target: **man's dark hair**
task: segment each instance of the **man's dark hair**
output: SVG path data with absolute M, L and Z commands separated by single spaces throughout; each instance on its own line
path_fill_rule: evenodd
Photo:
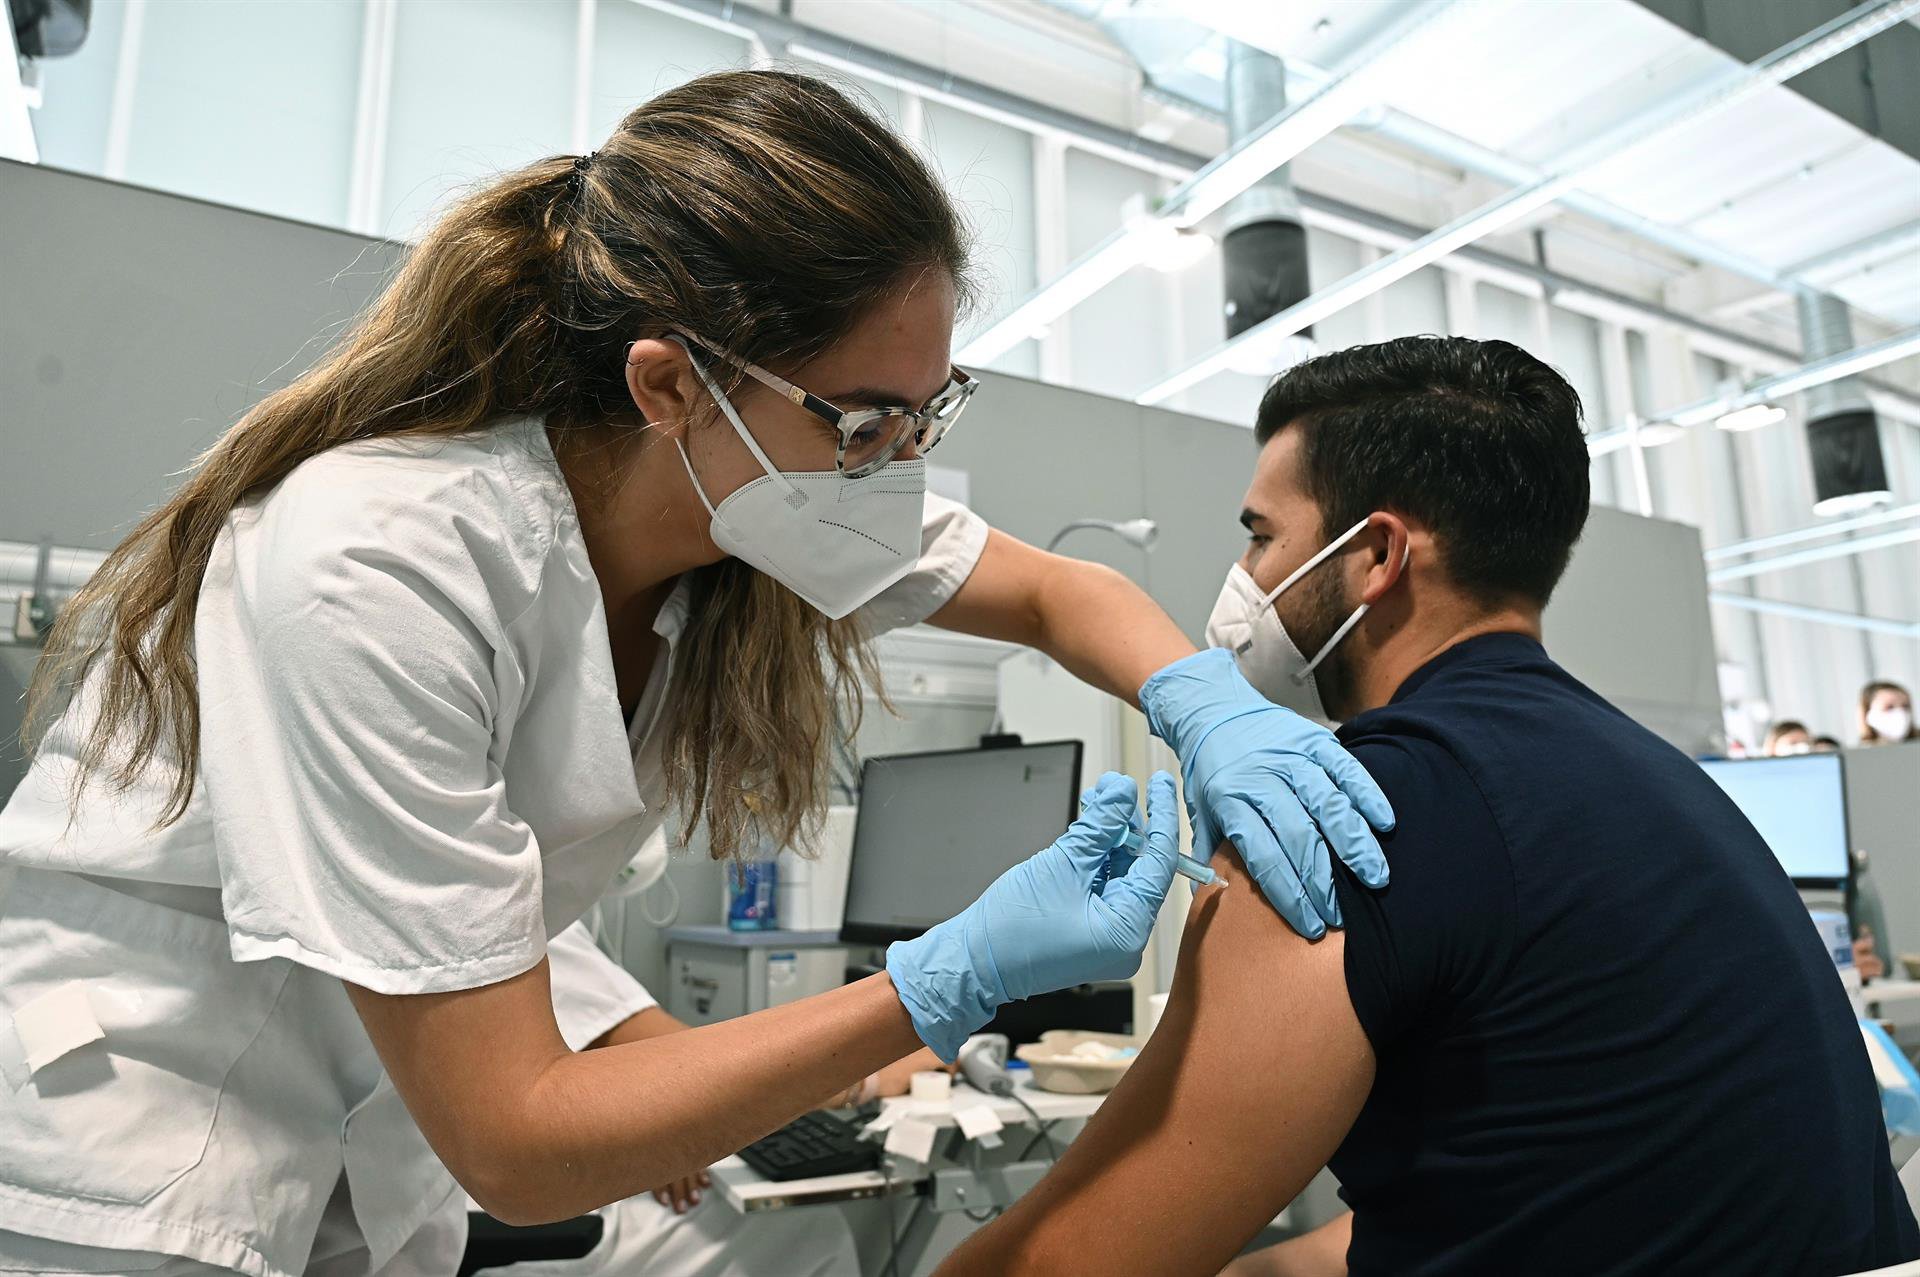
M 1326 353 L 1290 369 L 1267 388 L 1256 419 L 1256 435 L 1262 446 L 1284 429 L 1300 429 L 1303 482 L 1321 510 L 1324 535 L 1330 538 L 1379 509 L 1402 513 L 1428 524 L 1439 543 L 1447 573 L 1457 585 L 1492 606 L 1517 596 L 1543 606 L 1563 573 L 1586 520 L 1590 503 L 1589 466 L 1577 393 L 1557 371 L 1510 342 L 1415 335 Z

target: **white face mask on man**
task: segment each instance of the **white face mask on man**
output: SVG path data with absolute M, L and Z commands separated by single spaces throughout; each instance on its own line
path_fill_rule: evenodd
M 731 403 L 683 339 L 672 336 L 687 351 L 695 374 L 765 472 L 714 506 L 704 492 L 684 446 L 675 440 L 697 496 L 711 514 L 710 532 L 720 549 L 774 578 L 832 620 L 851 614 L 915 568 L 921 549 L 926 477 L 924 461 L 894 461 L 865 478 L 850 479 L 836 471 L 782 472 L 770 461 Z
M 1231 650 L 1243 675 L 1255 689 L 1274 703 L 1320 723 L 1331 723 L 1314 677 L 1314 671 L 1371 609 L 1365 602 L 1354 610 L 1310 659 L 1303 654 L 1273 608 L 1274 600 L 1343 547 L 1369 524 L 1364 518 L 1312 556 L 1271 591 L 1263 593 L 1239 562 L 1232 565 L 1204 632 L 1208 645 Z

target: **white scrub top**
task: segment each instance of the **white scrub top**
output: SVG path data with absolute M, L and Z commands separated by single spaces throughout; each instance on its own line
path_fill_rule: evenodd
M 450 991 L 497 982 L 535 966 L 664 820 L 657 720 L 689 600 L 683 583 L 655 622 L 666 643 L 630 733 L 621 716 L 601 599 L 569 494 L 539 423 L 519 420 L 456 438 L 370 440 L 330 450 L 231 512 L 201 588 L 195 634 L 201 709 L 200 780 L 180 821 L 154 832 L 166 789 L 160 768 L 124 794 L 92 781 L 69 807 L 74 761 L 93 703 L 86 687 L 50 733 L 0 820 L 0 1229 L 65 1242 L 169 1252 L 261 1277 L 295 1277 L 316 1246 L 365 1245 L 370 1272 L 384 1265 L 456 1192 L 385 1076 L 339 979 L 387 993 Z M 977 563 L 988 529 L 965 507 L 928 495 L 920 565 L 864 611 L 875 632 L 923 620 L 952 597 Z M 575 952 L 585 994 L 570 1004 L 556 972 L 556 1009 L 567 1042 L 580 1047 L 652 1000 L 596 953 Z

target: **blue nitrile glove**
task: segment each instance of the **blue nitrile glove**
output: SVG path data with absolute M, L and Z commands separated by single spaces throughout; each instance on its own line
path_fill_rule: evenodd
M 1137 786 L 1131 778 L 1108 772 L 1090 793 L 1079 819 L 1053 844 L 1003 874 L 966 910 L 913 940 L 893 943 L 886 953 L 886 969 L 921 1039 L 944 1061 L 952 1062 L 966 1039 L 1007 1002 L 1089 982 L 1128 978 L 1137 970 L 1155 918 L 1172 882 L 1178 839 L 1174 780 L 1162 771 L 1150 781 L 1146 841 L 1139 857 L 1111 850 L 1123 839 L 1137 804 Z
M 1109 879 L 1124 876 L 1135 862 L 1137 857 L 1133 850 L 1122 841 L 1112 848 L 1102 877 L 1097 885 L 1103 885 Z M 1128 813 L 1127 831 L 1138 835 L 1143 840 L 1148 829 L 1137 808 Z M 1082 792 L 1079 802 L 1082 814 L 1097 801 L 1100 791 L 1097 785 Z M 1165 806 L 1171 811 L 1173 803 L 1169 802 Z
M 1232 840 L 1266 898 L 1297 932 L 1313 940 L 1342 921 L 1333 881 L 1331 854 L 1338 854 L 1368 887 L 1386 886 L 1389 868 L 1369 826 L 1390 832 L 1395 820 L 1388 800 L 1364 769 L 1326 728 L 1271 703 L 1246 681 L 1229 650 L 1215 648 L 1178 660 L 1149 677 L 1139 697 L 1152 729 L 1181 759 L 1196 856 L 1210 857 L 1223 839 Z

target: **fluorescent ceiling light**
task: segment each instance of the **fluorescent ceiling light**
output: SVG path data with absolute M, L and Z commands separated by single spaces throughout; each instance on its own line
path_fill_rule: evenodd
M 1641 447 L 1648 448 L 1664 446 L 1680 439 L 1687 432 L 1684 427 L 1668 421 L 1658 421 L 1643 424 L 1634 433 Z
M 1863 346 L 1756 381 L 1743 390 L 1718 395 L 1663 414 L 1654 426 L 1643 426 L 1639 434 L 1642 446 L 1654 446 L 1668 439 L 1650 440 L 1646 437 L 1657 425 L 1686 428 L 1712 421 L 1725 430 L 1757 429 L 1781 418 L 1760 416 L 1765 411 L 1781 412 L 1769 406 L 1773 401 L 1913 355 L 1920 354 L 1920 328 L 1914 328 L 1879 342 Z M 1589 454 L 1596 457 L 1630 446 L 1629 431 L 1621 427 L 1589 437 Z M 1855 494 L 1816 506 L 1816 513 L 1846 513 L 1883 503 L 1873 499 L 1858 507 L 1848 502 Z
M 1205 260 L 1215 247 L 1214 237 L 1200 230 L 1183 228 L 1163 219 L 1154 219 L 1141 226 L 1142 245 L 1141 258 L 1147 267 L 1164 274 L 1178 273 Z
M 1320 353 L 1318 344 L 1306 335 L 1295 334 L 1271 349 L 1252 349 L 1236 352 L 1237 357 L 1230 367 L 1232 372 L 1261 377 L 1272 377 Z
M 1598 458 L 1629 447 L 1631 443 L 1631 431 L 1623 426 L 1587 436 L 1587 448 L 1591 458 Z
M 1733 401 L 1723 395 L 1710 400 L 1695 404 L 1663 415 L 1660 420 L 1685 428 L 1717 421 L 1728 409 Z
M 1812 508 L 1816 517 L 1835 517 L 1855 514 L 1891 504 L 1894 496 L 1890 490 L 1880 489 L 1871 491 L 1847 493 L 1816 502 Z M 1920 539 L 1920 530 L 1904 540 Z
M 1787 415 L 1784 409 L 1771 404 L 1759 403 L 1737 409 L 1719 416 L 1715 422 L 1717 429 L 1732 432 L 1743 432 L 1758 429 L 1784 420 Z
M 1227 69 L 1227 60 L 1223 49 L 1211 40 L 1195 46 L 1179 63 L 1183 68 L 1210 79 L 1224 80 Z

